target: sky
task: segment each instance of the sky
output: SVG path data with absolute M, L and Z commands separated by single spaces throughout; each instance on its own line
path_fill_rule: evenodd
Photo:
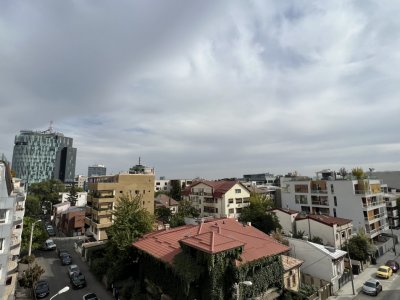
M 156 177 L 214 179 L 256 173 L 284 174 L 295 171 L 303 175 L 312 175 L 321 170 L 358 167 L 373 168 L 377 171 L 400 170 L 399 154 L 400 150 L 399 126 L 400 98 L 400 1 L 345 0 L 229 1 L 204 0 L 134 1 L 72 0 L 68 1 L 40 0 L 34 1 L 0 0 L 0 151 L 11 160 L 15 135 L 22 129 L 47 130 L 52 119 L 54 129 L 73 139 L 77 152 L 76 174 L 87 174 L 87 166 L 94 164 L 106 164 L 108 173 L 126 171 L 138 162 L 155 168 Z

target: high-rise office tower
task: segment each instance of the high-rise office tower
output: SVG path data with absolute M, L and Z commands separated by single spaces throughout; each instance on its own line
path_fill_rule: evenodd
M 93 165 L 88 167 L 88 177 L 97 176 L 102 176 L 106 175 L 106 167 L 103 165 L 97 164 L 99 165 Z
M 42 132 L 38 131 L 22 130 L 15 138 L 15 142 L 12 163 L 12 168 L 15 172 L 17 177 L 20 178 L 29 184 L 50 179 L 58 179 L 64 182 L 73 182 L 75 175 L 76 153 L 77 149 L 72 147 L 73 139 L 65 136 L 62 133 L 54 132 L 51 126 L 48 130 Z

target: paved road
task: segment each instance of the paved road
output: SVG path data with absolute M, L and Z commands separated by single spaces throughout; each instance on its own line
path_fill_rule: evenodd
M 372 299 L 391 300 L 400 300 L 400 272 L 399 272 L 395 274 L 389 279 L 384 279 L 378 278 L 374 276 L 373 277 L 381 282 L 383 289 L 381 293 L 377 296 L 376 297 L 372 297 L 361 292 L 353 299 L 362 300 Z
M 84 289 L 73 290 L 67 274 L 67 266 L 62 266 L 60 261 L 58 258 L 56 251 L 37 251 L 34 253 L 36 257 L 36 262 L 44 268 L 45 272 L 40 278 L 49 281 L 50 291 L 50 296 L 44 299 L 48 299 L 60 290 L 67 285 L 70 286 L 70 290 L 63 294 L 58 295 L 54 300 L 78 300 L 83 298 L 81 296 L 94 291 L 101 300 L 115 300 L 111 293 L 105 289 L 97 279 L 91 274 L 87 265 L 74 250 L 74 242 L 77 238 L 58 238 L 53 238 L 58 248 L 62 248 L 68 250 L 72 256 L 72 263 L 78 265 L 80 269 L 86 278 L 87 285 Z

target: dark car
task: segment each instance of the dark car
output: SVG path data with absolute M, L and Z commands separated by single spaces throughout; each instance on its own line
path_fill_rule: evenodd
M 42 280 L 39 281 L 37 281 L 34 285 L 34 289 L 33 287 L 35 299 L 43 298 L 47 296 L 50 292 L 48 283 L 46 281 Z
M 48 228 L 47 231 L 48 235 L 51 236 L 51 237 L 56 235 L 54 229 L 50 228 Z
M 85 287 L 86 285 L 86 280 L 84 275 L 81 272 L 77 272 L 73 274 L 70 279 L 72 286 L 72 287 L 76 289 Z
M 68 251 L 65 249 L 61 249 L 63 248 L 59 249 L 61 248 L 57 248 L 57 253 L 60 258 L 61 258 L 62 255 L 66 254 L 70 255 Z
M 61 264 L 64 265 L 70 265 L 72 263 L 72 259 L 71 255 L 67 254 L 69 253 L 65 253 L 60 256 Z
M 99 300 L 99 299 L 95 293 L 87 293 L 89 294 L 85 294 L 82 299 L 85 300 Z
M 400 265 L 399 267 L 399 263 L 398 263 L 394 260 L 389 260 L 384 264 L 387 266 L 391 268 L 394 273 L 396 273 L 399 269 Z

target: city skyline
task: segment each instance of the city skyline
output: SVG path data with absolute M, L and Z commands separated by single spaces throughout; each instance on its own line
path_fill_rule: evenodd
M 400 59 L 398 55 L 400 24 L 397 17 L 400 11 L 400 3 L 329 1 L 311 3 L 307 1 L 287 1 L 280 3 L 269 1 L 228 2 L 222 1 L 176 1 L 168 2 L 124 1 L 117 4 L 104 1 L 88 2 L 47 1 L 28 2 L 5 1 L 0 12 L 0 67 L 1 88 L 0 150 L 11 162 L 14 139 L 20 130 L 45 130 L 53 119 L 54 129 L 72 138 L 77 149 L 76 174 L 86 174 L 88 166 L 100 163 L 107 166 L 107 173 L 126 171 L 141 158 L 143 164 L 155 168 L 156 176 L 171 178 L 208 178 L 239 177 L 245 174 L 269 172 L 277 175 L 295 171 L 303 175 L 314 175 L 318 170 L 360 167 L 377 171 L 400 170 L 398 155 L 400 149 L 397 114 L 400 110 L 398 83 Z

